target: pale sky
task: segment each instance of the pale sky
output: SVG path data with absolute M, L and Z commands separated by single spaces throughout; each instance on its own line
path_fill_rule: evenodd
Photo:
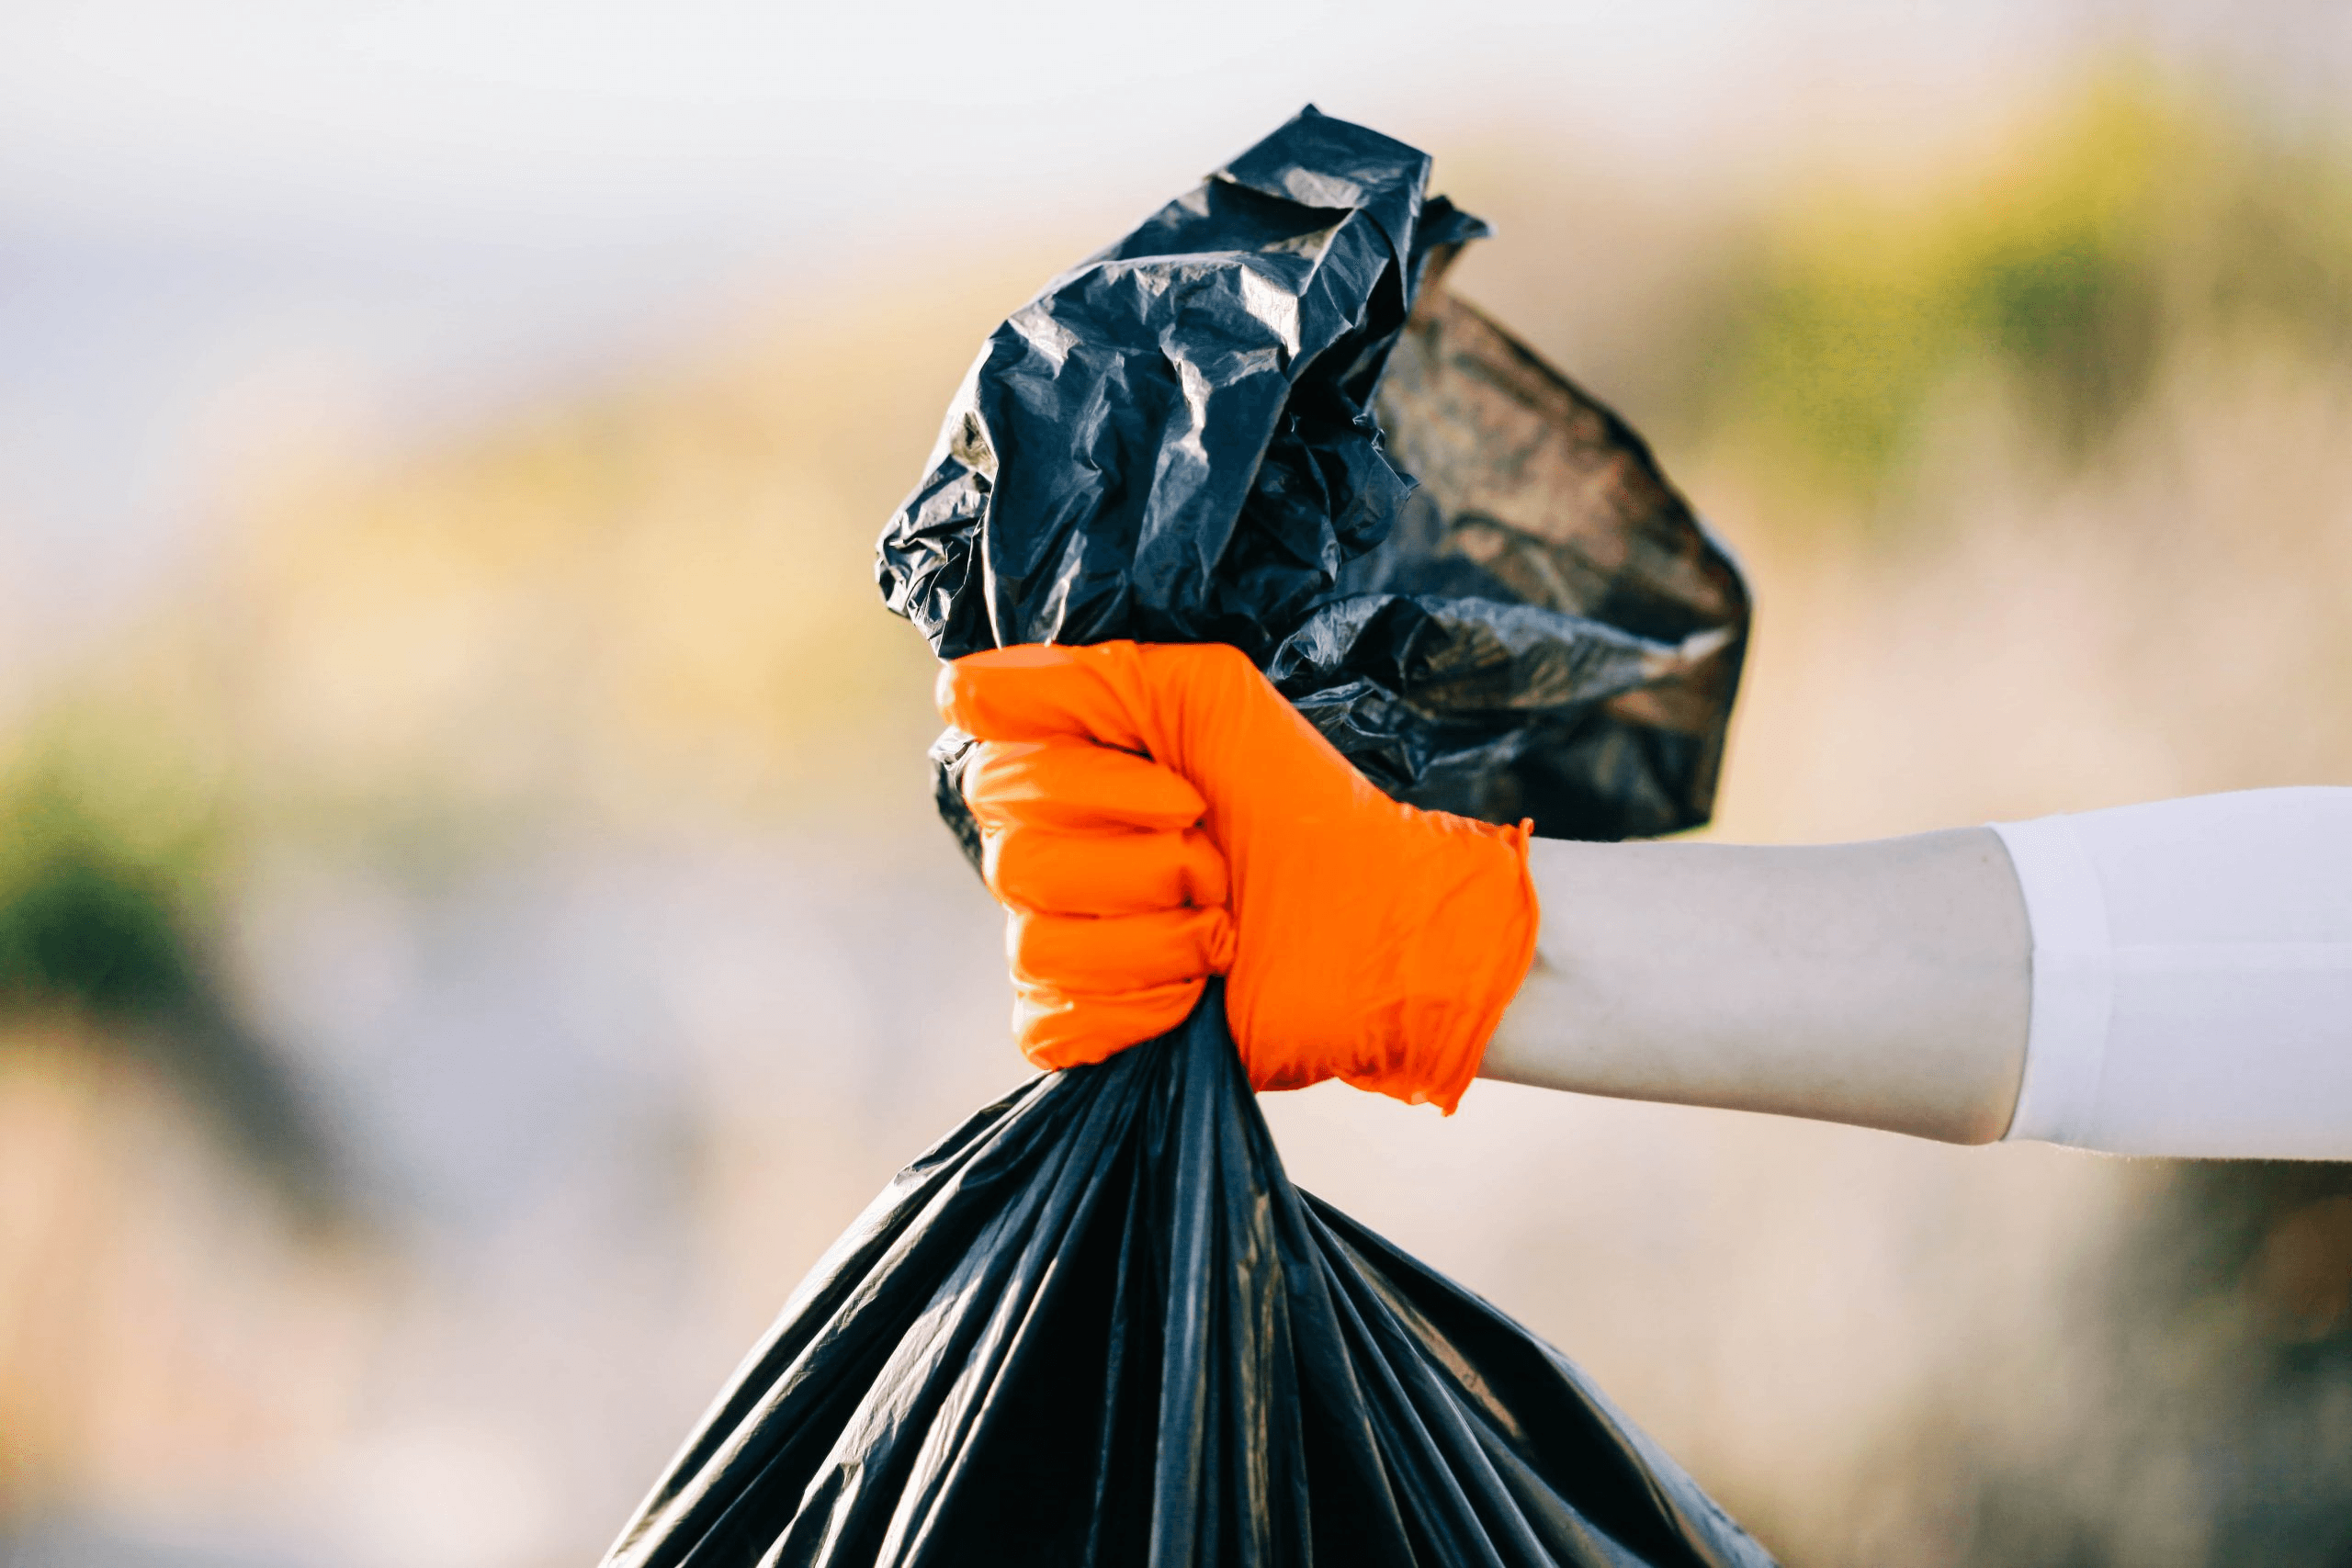
M 662 221 L 719 230 L 797 227 L 783 209 L 809 205 L 827 216 L 906 203 L 914 189 L 876 191 L 875 181 L 903 181 L 972 201 L 1036 200 L 1039 181 L 1131 169 L 1155 190 L 1313 97 L 1408 135 L 1470 113 L 1571 114 L 1633 137 L 1675 136 L 1816 75 L 1963 73 L 2030 43 L 2037 8 L 2012 1 L 1652 0 L 1650 4 L 1396 4 L 1392 0 L 1186 0 L 1186 4 L 839 5 L 424 0 L 368 5 L 268 0 L 12 0 L 0 23 L 0 208 L 37 222 L 137 231 L 238 229 L 291 219 L 413 234 L 559 233 L 586 241 Z
M 1502 123 L 1574 141 L 1589 155 L 1729 163 L 1796 144 L 1898 142 L 1995 96 L 2147 9 L 2098 0 L 1649 0 L 1644 4 L 1293 0 L 1185 0 L 1185 4 L 748 4 L 741 0 L 11 0 L 0 9 L 0 670 L 131 601 L 219 506 L 224 469 L 276 436 L 277 410 L 353 402 L 391 431 L 467 423 L 571 374 L 655 351 L 707 325 L 713 301 L 770 294 L 910 243 L 958 244 L 1046 217 L 1110 233 L 1309 101 L 1443 154 L 1450 137 Z M 2158 6 L 2175 33 L 2267 38 L 2271 53 L 2341 60 L 2350 6 L 2285 0 L 2250 29 L 2241 8 Z

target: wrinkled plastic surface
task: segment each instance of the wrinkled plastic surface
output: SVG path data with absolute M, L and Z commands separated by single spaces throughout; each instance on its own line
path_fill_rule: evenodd
M 1119 242 L 1055 280 L 994 332 L 953 402 L 927 474 L 883 533 L 877 575 L 887 600 L 948 657 L 1020 642 L 1227 641 L 1243 649 L 1365 774 L 1400 799 L 1500 822 L 1532 817 L 1544 836 L 1611 839 L 1690 828 L 1710 813 L 1749 615 L 1739 574 L 1628 426 L 1440 285 L 1445 265 L 1487 226 L 1424 191 L 1430 161 L 1412 148 L 1309 108 Z M 961 748 L 953 735 L 939 753 L 941 811 L 973 849 L 952 774 Z
M 606 1559 L 612 1568 L 900 1564 L 1264 1565 L 1749 1565 L 1770 1559 L 1568 1361 L 1494 1310 L 1290 1184 L 1239 1067 L 1215 988 L 1183 1030 L 1101 1064 L 1042 1077 L 977 1115 L 899 1175 L 806 1280 Z

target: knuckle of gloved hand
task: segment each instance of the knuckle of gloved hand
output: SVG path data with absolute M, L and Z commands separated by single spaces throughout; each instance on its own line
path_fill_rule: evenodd
M 1217 948 L 1216 923 L 1224 912 L 1181 909 L 1114 917 L 1063 916 L 1015 910 L 1008 923 L 1008 960 L 1016 979 L 1082 993 L 1114 994 L 1196 979 L 1211 973 Z
M 1206 807 L 1197 790 L 1175 773 L 1145 757 L 1111 748 L 1087 745 L 1051 759 L 1037 770 L 1038 787 L 1049 798 L 1040 803 L 1041 815 L 1049 810 L 1071 826 L 1154 829 L 1181 829 L 1199 820 Z
M 1125 853 L 1126 834 L 1070 834 L 1027 827 L 995 835 L 984 842 L 983 874 L 992 893 L 1003 903 L 1054 913 L 1097 916 L 1137 912 L 1177 901 L 1162 897 L 1152 868 Z
M 1203 972 L 1213 975 L 1224 975 L 1231 972 L 1238 953 L 1238 930 L 1228 911 L 1221 908 L 1203 911 L 1208 917 L 1200 927 L 1198 937 Z
M 1182 829 L 1201 819 L 1206 806 L 1196 788 L 1173 772 L 1135 753 L 1084 741 L 1060 740 L 1038 742 L 988 742 L 976 749 L 960 784 L 967 804 L 985 828 L 1044 827 L 1067 831 Z
M 1108 917 L 1170 909 L 1221 908 L 1229 900 L 1229 874 L 1222 852 L 1203 829 L 1064 832 L 1031 824 L 983 830 L 981 874 L 991 894 L 1006 906 L 1061 914 Z
M 1017 985 L 1031 987 L 1045 986 L 1058 987 L 1069 985 L 1073 979 L 1048 923 L 1055 918 L 1015 908 L 1009 911 L 1006 928 L 1005 953 L 1009 969 Z
M 1034 742 L 981 741 L 975 746 L 964 765 L 957 784 L 967 807 L 984 827 L 1007 827 L 1023 819 L 1034 791 L 1032 760 L 1038 748 Z
M 1012 908 L 1035 908 L 1031 883 L 1023 869 L 1027 834 L 1016 829 L 983 830 L 981 872 L 984 882 L 997 900 Z
M 1183 901 L 1196 908 L 1215 908 L 1227 905 L 1230 896 L 1230 872 L 1223 852 L 1204 830 L 1192 827 L 1181 835 L 1181 862 Z

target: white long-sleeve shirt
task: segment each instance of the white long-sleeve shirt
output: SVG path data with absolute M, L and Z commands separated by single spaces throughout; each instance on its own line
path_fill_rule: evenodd
M 2007 1136 L 2141 1156 L 2352 1159 L 2352 787 L 2308 787 L 2227 793 L 1995 826 L 2015 863 L 2033 935 L 2030 1016 L 2022 1087 Z

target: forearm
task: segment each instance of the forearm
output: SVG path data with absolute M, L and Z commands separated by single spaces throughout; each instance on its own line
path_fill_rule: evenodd
M 943 712 L 982 742 L 961 784 L 988 840 L 985 875 L 1007 907 L 1019 1038 L 1040 1066 L 1079 1066 L 1168 1032 L 1221 974 L 1227 1021 L 1255 1088 L 1299 1088 L 1331 1077 L 1451 1111 L 1471 1074 L 1591 1093 L 1797 1115 L 1971 1144 L 2007 1137 L 2160 1156 L 2352 1158 L 2352 788 L 2319 786 L 2204 796 L 1874 842 L 1809 847 L 1537 842 L 1523 874 L 1521 834 L 1445 813 L 1405 811 L 1355 772 L 1234 649 L 1115 643 L 993 649 L 946 667 Z
M 1760 847 L 1680 843 L 1603 845 L 1537 840 L 1531 863 L 1543 912 L 1535 964 L 1486 1051 L 1482 1077 L 1596 1094 L 1805 1116 L 1962 1143 L 1992 1142 L 2009 1125 L 2025 1058 L 2030 994 L 2030 936 L 2017 876 L 1996 834 L 1980 828 L 1848 845 Z

